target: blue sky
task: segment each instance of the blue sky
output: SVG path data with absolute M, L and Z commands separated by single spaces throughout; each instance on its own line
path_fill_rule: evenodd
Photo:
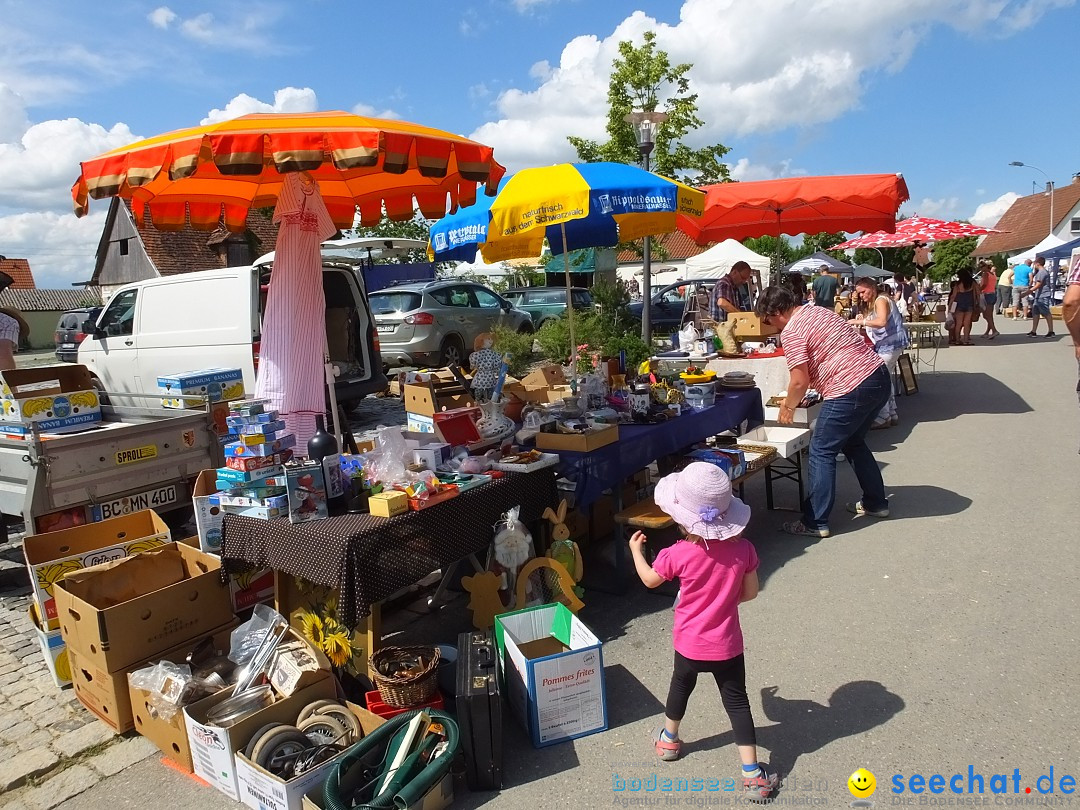
M 1014 159 L 1035 165 L 1063 186 L 1080 168 L 1075 142 L 1078 120 L 1072 83 L 1080 61 L 1075 44 L 1080 17 L 1074 0 L 681 0 L 484 0 L 379 2 L 175 2 L 171 5 L 115 0 L 92 4 L 42 0 L 0 0 L 0 255 L 29 258 L 39 286 L 64 286 L 89 276 L 107 205 L 97 201 L 82 221 L 71 215 L 69 190 L 81 160 L 138 138 L 252 111 L 338 109 L 396 117 L 468 135 L 494 147 L 496 157 L 512 170 L 574 158 L 566 134 L 602 138 L 608 74 L 618 43 L 653 29 L 674 61 L 694 64 L 690 76 L 706 126 L 687 141 L 693 146 L 724 142 L 735 178 L 748 180 L 799 174 L 902 172 L 913 197 L 904 212 L 993 223 L 1013 199 L 1046 182 L 1041 172 L 1006 165 Z

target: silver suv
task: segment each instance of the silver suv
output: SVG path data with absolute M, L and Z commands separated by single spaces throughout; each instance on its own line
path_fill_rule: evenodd
M 430 282 L 409 283 L 369 293 L 369 302 L 375 321 L 384 366 L 443 366 L 455 363 L 464 366 L 473 350 L 475 336 L 501 326 L 524 334 L 534 331 L 530 315 L 514 306 L 489 288 L 473 282 L 454 280 L 438 280 Z

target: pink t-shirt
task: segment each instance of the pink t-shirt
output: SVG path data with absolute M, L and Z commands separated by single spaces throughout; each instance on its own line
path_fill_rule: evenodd
M 744 575 L 758 569 L 759 561 L 753 545 L 742 536 L 727 540 L 711 540 L 707 543 L 682 540 L 660 551 L 651 567 L 666 580 L 679 579 L 680 597 L 675 609 L 673 635 L 674 649 L 687 658 L 706 661 L 728 660 L 743 653 L 743 639 L 738 613 Z

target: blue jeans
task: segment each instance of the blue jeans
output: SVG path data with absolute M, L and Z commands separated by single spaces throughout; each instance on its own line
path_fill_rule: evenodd
M 809 447 L 808 496 L 803 504 L 803 525 L 813 529 L 828 528 L 828 521 L 835 502 L 836 455 L 842 453 L 852 467 L 863 491 L 862 503 L 867 510 L 886 509 L 888 505 L 880 469 L 865 441 L 866 435 L 878 414 L 888 401 L 893 383 L 884 364 L 848 394 L 823 402 Z

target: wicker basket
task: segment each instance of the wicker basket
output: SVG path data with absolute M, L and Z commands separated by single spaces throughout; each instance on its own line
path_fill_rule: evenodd
M 737 443 L 736 448 L 743 451 L 762 454 L 757 458 L 747 461 L 745 469 L 747 473 L 759 470 L 767 466 L 773 461 L 773 457 L 777 454 L 777 450 L 774 446 L 748 443 Z
M 439 648 L 431 646 L 418 646 L 402 647 L 390 646 L 378 650 L 371 655 L 369 663 L 373 680 L 383 702 L 396 708 L 406 708 L 426 702 L 436 692 L 437 670 L 440 659 Z M 392 672 L 395 663 L 410 659 L 419 659 L 424 662 L 417 672 L 406 675 L 386 674 Z

